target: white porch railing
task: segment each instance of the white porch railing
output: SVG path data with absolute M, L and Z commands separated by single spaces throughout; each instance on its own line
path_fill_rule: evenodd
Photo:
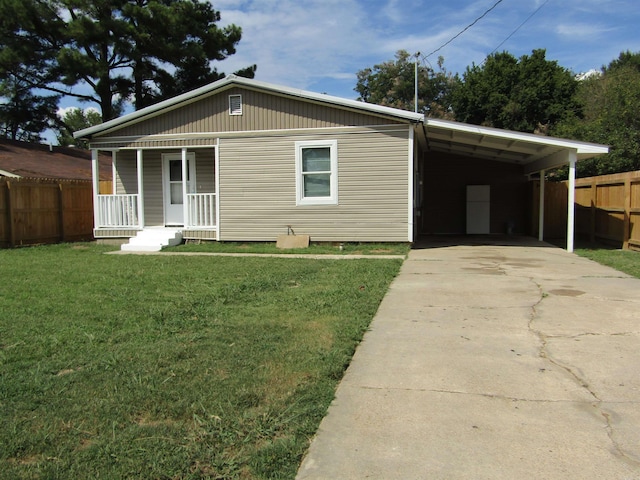
M 187 194 L 187 208 L 188 218 L 186 223 L 186 227 L 196 227 L 209 228 L 216 227 L 216 193 L 199 193 L 197 194 Z
M 139 227 L 138 210 L 138 194 L 133 194 L 129 195 L 97 195 L 97 209 L 96 228 L 124 228 Z
M 124 195 L 113 195 L 97 195 L 97 209 L 96 228 L 140 228 L 138 213 L 138 194 Z M 210 228 L 216 227 L 216 193 L 211 193 L 187 194 L 187 208 L 188 218 L 185 227 Z

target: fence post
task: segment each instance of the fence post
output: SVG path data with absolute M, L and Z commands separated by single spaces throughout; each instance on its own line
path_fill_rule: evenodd
M 624 184 L 624 194 L 625 198 L 624 203 L 624 214 L 623 237 L 623 249 L 628 251 L 631 231 L 631 178 L 629 174 L 625 179 Z
M 59 241 L 64 242 L 65 240 L 65 218 L 64 197 L 63 186 L 62 182 L 58 182 L 59 194 L 59 204 L 60 208 L 59 215 L 59 220 L 60 230 Z
M 545 170 L 540 170 L 539 195 L 539 208 L 538 213 L 539 217 L 538 222 L 538 241 L 544 241 L 544 229 L 545 207 Z
M 11 182 L 7 180 L 7 208 L 9 219 L 8 225 L 9 231 L 9 243 L 11 247 L 16 247 L 16 231 L 14 223 L 15 222 L 14 203 L 12 196 Z
M 6 242 L 6 246 L 12 246 L 12 230 L 11 207 L 10 199 L 9 182 L 7 178 L 0 178 L 0 194 L 4 196 L 4 200 L 5 210 L 3 213 L 3 218 L 0 218 L 0 222 L 6 225 L 6 229 L 4 233 L 4 237 L 0 238 L 0 242 Z
M 590 228 L 589 235 L 590 243 L 595 243 L 596 239 L 596 225 L 597 203 L 597 186 L 596 179 L 594 176 L 591 181 L 590 196 Z

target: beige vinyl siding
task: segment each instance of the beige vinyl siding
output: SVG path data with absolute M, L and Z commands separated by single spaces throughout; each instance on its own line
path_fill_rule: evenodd
M 196 193 L 215 193 L 215 150 L 213 149 L 201 149 L 195 150 L 196 166 Z
M 214 230 L 206 230 L 188 229 L 183 232 L 183 238 L 189 240 L 217 240 L 217 232 Z
M 145 226 L 155 226 L 164 225 L 164 206 L 163 191 L 162 160 L 162 151 L 158 150 L 147 150 L 143 152 L 143 180 L 144 202 L 144 222 Z
M 94 229 L 94 237 L 99 238 L 114 238 L 133 237 L 137 235 L 138 229 L 132 230 L 134 229 Z
M 162 114 L 119 129 L 104 136 L 117 137 L 176 134 L 187 134 L 195 132 L 230 132 L 312 128 L 323 128 L 341 126 L 355 126 L 380 125 L 403 122 L 382 116 L 353 111 L 333 105 L 323 105 L 300 99 L 235 87 L 224 91 L 215 93 Z M 242 94 L 242 115 L 229 115 L 228 96 Z M 94 140 L 97 144 L 101 139 L 98 135 Z M 139 142 L 148 141 L 140 138 Z
M 132 151 L 122 151 L 116 153 L 116 194 L 137 194 L 138 192 L 136 164 L 136 152 Z
M 274 241 L 278 234 L 286 234 L 288 224 L 298 233 L 311 235 L 311 241 L 408 241 L 408 152 L 409 125 L 391 128 L 370 128 L 331 132 L 324 130 L 322 134 L 256 138 L 224 138 L 220 140 L 220 240 Z M 337 140 L 338 158 L 338 205 L 296 206 L 295 141 Z

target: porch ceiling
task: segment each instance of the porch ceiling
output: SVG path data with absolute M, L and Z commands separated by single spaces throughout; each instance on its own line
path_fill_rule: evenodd
M 603 154 L 608 152 L 608 147 L 600 145 L 540 135 L 529 134 L 436 119 L 426 118 L 424 125 L 424 133 L 426 137 L 427 150 L 455 154 L 469 157 L 523 165 L 528 173 L 544 169 L 560 166 L 568 162 L 570 152 L 575 152 L 577 160 L 581 160 Z

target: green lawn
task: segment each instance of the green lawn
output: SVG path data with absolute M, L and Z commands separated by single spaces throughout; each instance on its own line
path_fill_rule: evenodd
M 583 246 L 575 249 L 575 253 L 581 256 L 588 258 L 597 262 L 633 276 L 640 279 L 640 252 L 627 250 L 616 249 L 601 245 L 594 245 L 592 246 Z
M 205 478 L 293 478 L 310 440 L 333 397 L 336 386 L 389 285 L 401 265 L 401 260 L 321 260 L 305 259 L 103 255 L 110 247 L 79 244 L 0 250 L 0 478 L 164 478 L 168 479 Z

